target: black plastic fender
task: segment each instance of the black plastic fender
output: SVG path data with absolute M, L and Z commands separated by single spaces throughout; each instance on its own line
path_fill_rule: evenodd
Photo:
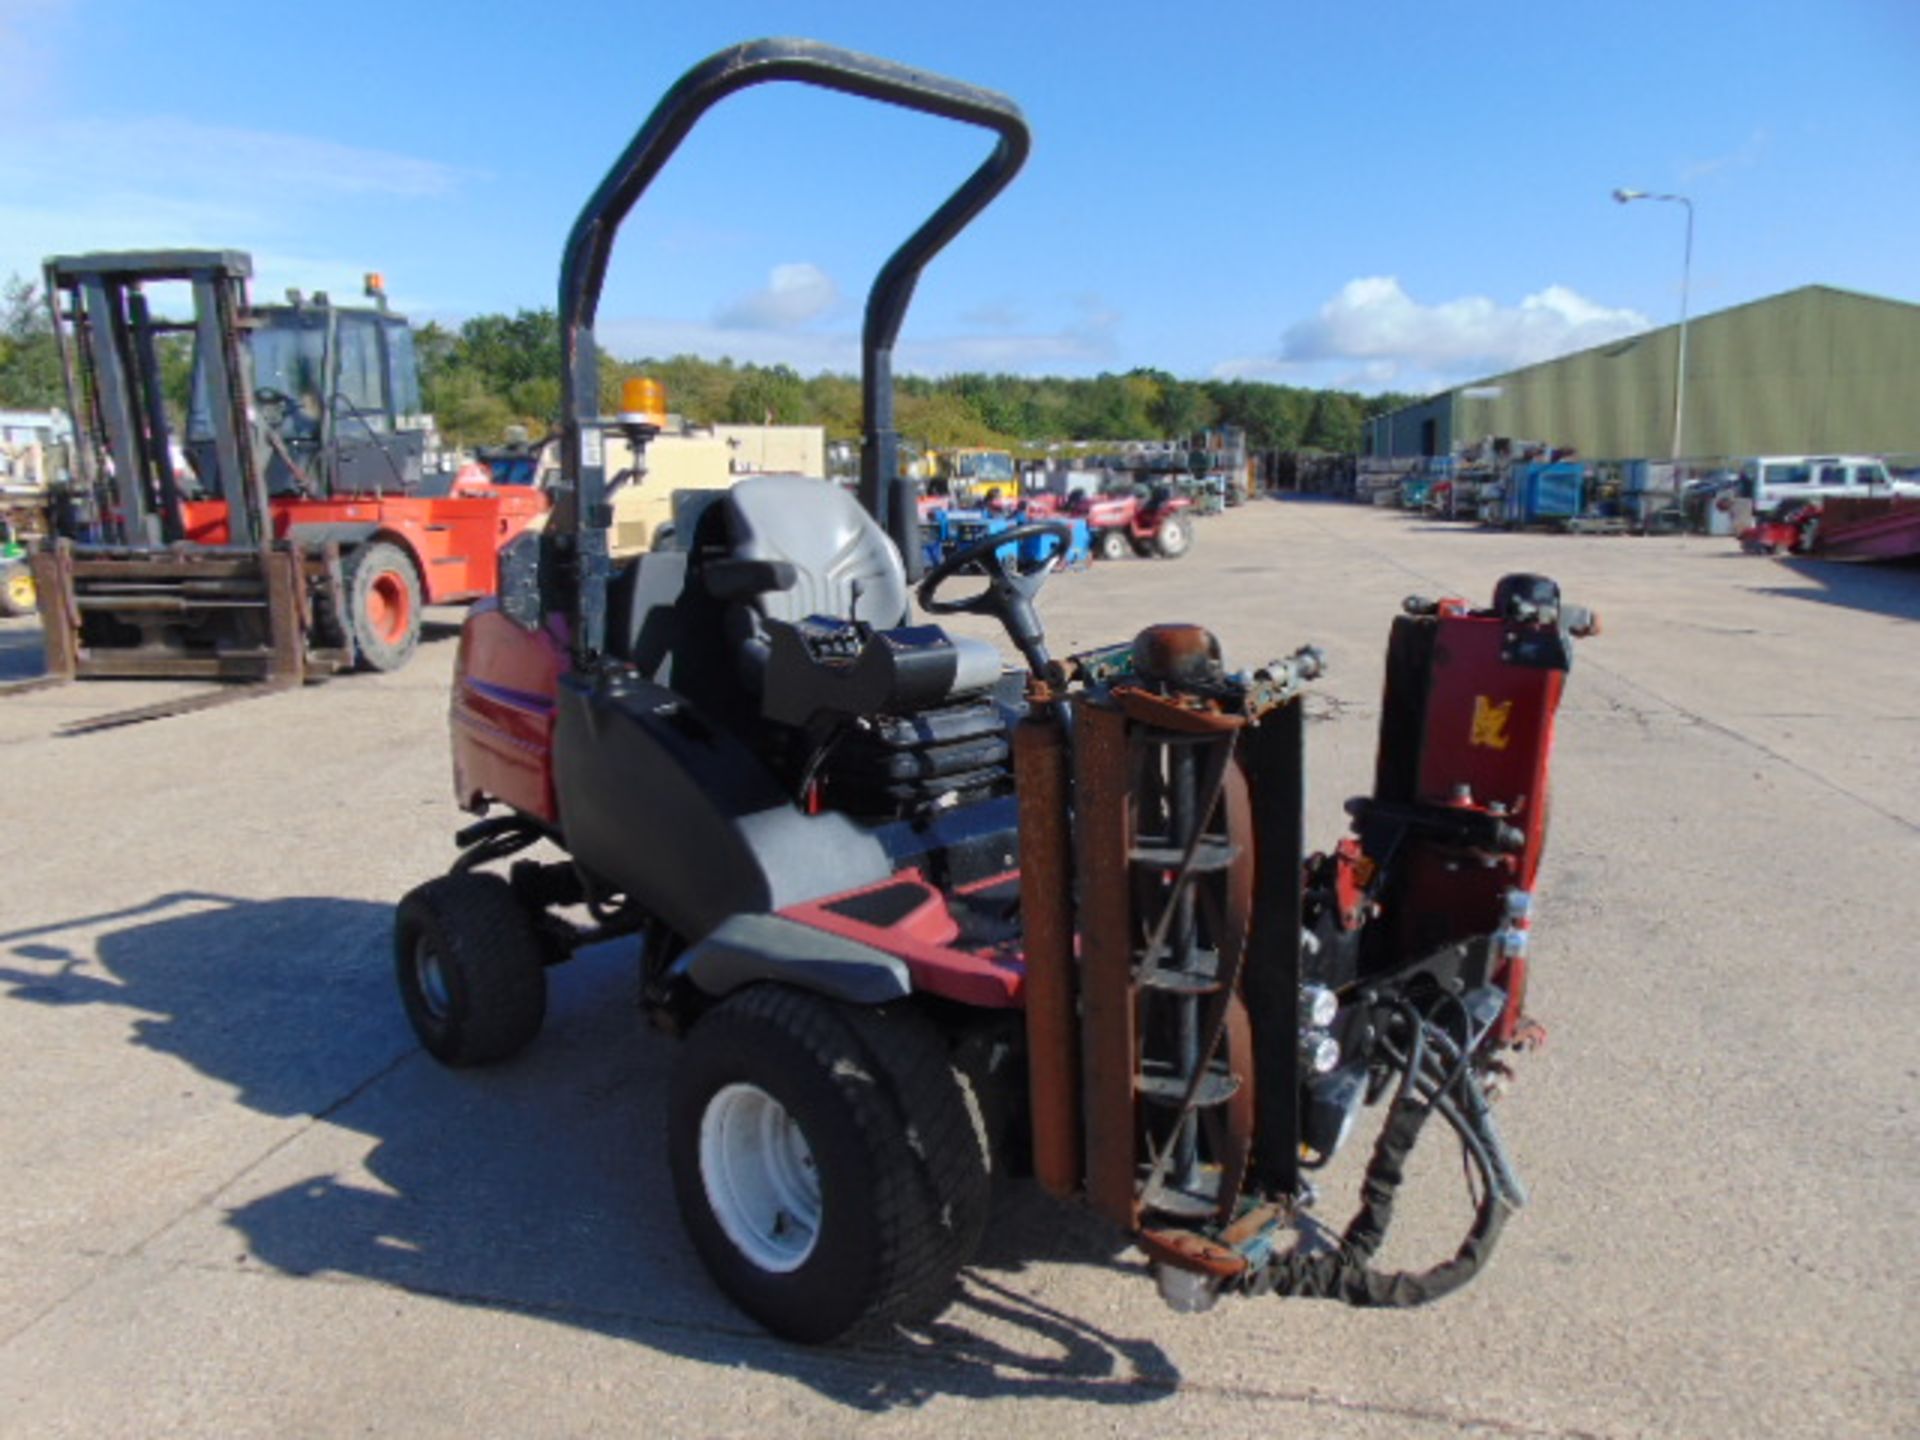
M 381 528 L 377 521 L 342 521 L 338 522 L 296 522 L 289 526 L 288 539 L 303 548 L 318 549 L 328 541 L 338 544 L 343 553 L 374 538 Z M 395 535 L 394 540 L 411 554 L 413 548 Z

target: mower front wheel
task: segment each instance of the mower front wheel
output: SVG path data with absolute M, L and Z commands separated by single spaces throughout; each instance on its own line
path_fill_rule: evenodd
M 1126 558 L 1130 548 L 1128 538 L 1123 531 L 1115 529 L 1101 531 L 1094 540 L 1093 552 L 1096 557 L 1103 560 L 1117 560 Z
M 424 1048 L 447 1066 L 462 1067 L 505 1060 L 527 1047 L 542 1025 L 546 1007 L 545 953 L 530 915 L 504 879 L 490 874 L 467 872 L 445 875 L 416 888 L 400 901 L 395 922 L 396 977 L 406 1013 Z
M 679 1058 L 671 1091 L 668 1148 L 677 1202 L 693 1244 L 718 1286 L 746 1313 L 778 1335 L 805 1343 L 822 1343 L 938 1311 L 984 1228 L 990 1192 L 988 1151 L 982 1116 L 939 1031 L 904 1006 L 877 1010 L 837 1005 L 780 985 L 757 985 L 735 995 L 693 1026 Z
M 423 596 L 421 579 L 410 556 L 396 544 L 377 540 L 350 557 L 345 578 L 351 633 L 360 668 L 388 672 L 399 669 L 411 658 L 421 635 Z

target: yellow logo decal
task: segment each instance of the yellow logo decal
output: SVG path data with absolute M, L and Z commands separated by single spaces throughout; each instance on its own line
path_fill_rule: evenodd
M 1506 749 L 1509 742 L 1506 726 L 1514 703 L 1511 699 L 1494 704 L 1486 695 L 1475 696 L 1475 703 L 1469 739 L 1469 745 L 1500 750 Z

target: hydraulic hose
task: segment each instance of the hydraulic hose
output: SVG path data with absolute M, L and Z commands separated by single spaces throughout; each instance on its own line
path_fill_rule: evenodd
M 1453 1038 L 1406 1006 L 1402 1012 L 1412 1023 L 1408 1049 L 1404 1054 L 1389 1044 L 1382 1047 L 1402 1076 L 1363 1178 L 1360 1206 L 1336 1249 L 1302 1253 L 1297 1250 L 1272 1259 L 1245 1283 L 1250 1293 L 1340 1300 L 1355 1306 L 1403 1308 L 1426 1304 L 1456 1290 L 1476 1276 L 1490 1256 L 1508 1217 L 1526 1200 L 1491 1116 L 1484 1092 Z M 1390 1227 L 1397 1191 L 1404 1180 L 1406 1161 L 1428 1120 L 1437 1112 L 1457 1135 L 1481 1182 L 1481 1198 L 1467 1234 L 1451 1258 L 1423 1271 L 1379 1271 L 1371 1265 Z

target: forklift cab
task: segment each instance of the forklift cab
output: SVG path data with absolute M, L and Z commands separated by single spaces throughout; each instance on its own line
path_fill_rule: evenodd
M 267 437 L 266 479 L 270 494 L 351 495 L 412 492 L 421 482 L 425 444 L 416 353 L 407 320 L 387 311 L 375 276 L 369 276 L 369 290 L 380 303 L 378 308 L 335 306 L 323 292 L 308 299 L 292 290 L 287 304 L 254 308 L 245 341 L 253 372 L 253 409 Z M 202 490 L 207 497 L 222 494 L 203 364 L 196 345 L 187 449 Z

